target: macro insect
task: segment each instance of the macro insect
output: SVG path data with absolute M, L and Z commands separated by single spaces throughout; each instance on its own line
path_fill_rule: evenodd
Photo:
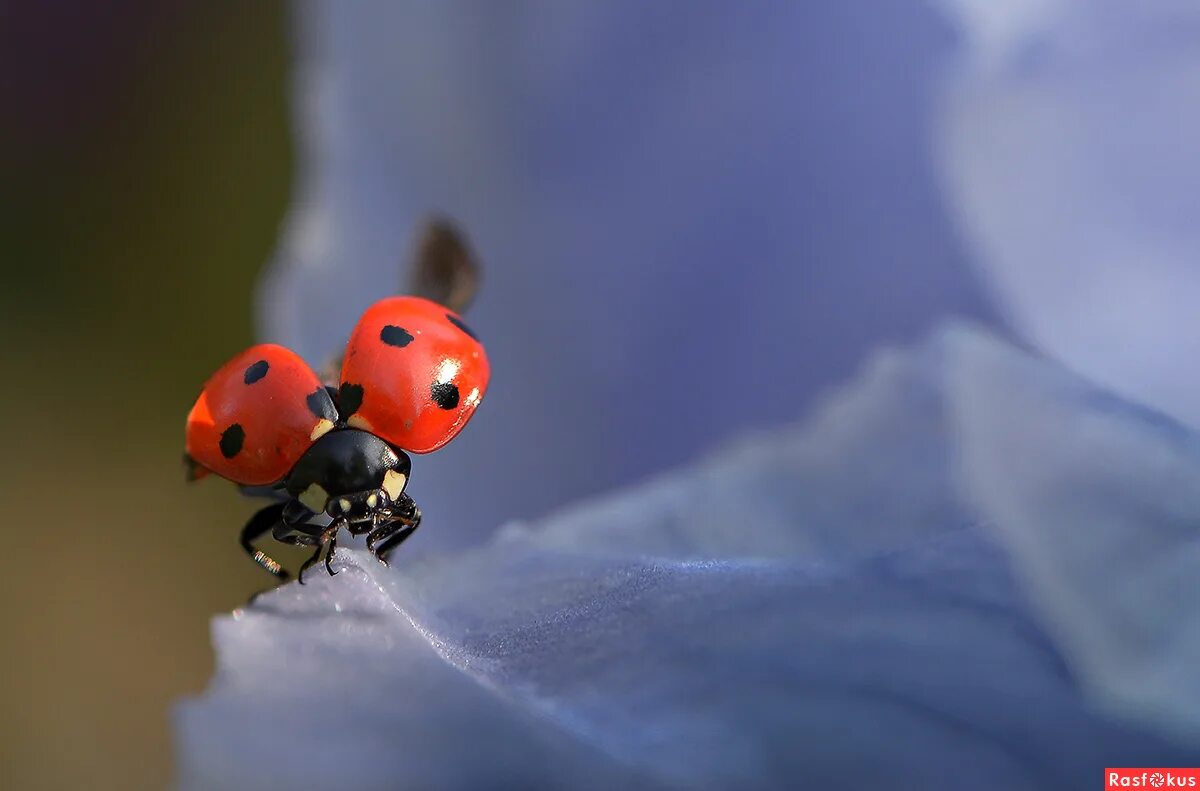
M 295 352 L 275 344 L 254 345 L 229 360 L 208 379 L 187 418 L 185 460 L 190 481 L 211 473 L 238 484 L 244 493 L 274 500 L 251 517 L 240 534 L 241 546 L 260 566 L 282 581 L 290 575 L 254 543 L 268 533 L 280 543 L 316 547 L 300 570 L 299 578 L 324 555 L 329 574 L 339 530 L 366 537 L 367 548 L 382 563 L 421 523 L 421 511 L 407 492 L 412 455 L 433 452 L 455 438 L 471 418 L 487 390 L 490 368 L 482 343 L 459 316 L 472 299 L 478 278 L 478 266 L 461 236 L 447 221 L 430 222 L 418 247 L 410 296 L 386 297 L 368 308 L 353 329 L 340 361 L 332 364 L 324 380 Z

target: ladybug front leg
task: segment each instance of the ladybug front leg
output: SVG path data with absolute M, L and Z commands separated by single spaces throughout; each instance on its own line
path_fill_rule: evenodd
M 253 542 L 270 530 L 282 524 L 284 508 L 284 503 L 275 503 L 260 510 L 253 515 L 244 527 L 240 536 L 240 544 L 245 551 L 258 565 L 281 581 L 287 580 L 289 576 L 279 563 L 254 546 Z
M 316 522 L 317 515 L 297 501 L 292 500 L 282 506 L 281 518 L 274 528 L 272 535 L 276 541 L 296 546 L 312 546 L 318 544 L 327 527 Z
M 422 515 L 420 509 L 408 495 L 402 495 L 393 507 L 392 518 L 373 531 L 367 538 L 367 548 L 384 566 L 389 565 L 387 558 L 397 547 L 413 534 L 420 524 Z
M 325 555 L 325 565 L 329 576 L 335 576 L 337 572 L 333 570 L 331 563 L 336 549 L 336 536 L 343 524 L 339 521 L 335 521 L 327 527 L 323 528 L 322 532 L 310 543 L 316 546 L 314 553 L 304 562 L 298 573 L 298 582 L 304 585 L 304 573 L 310 568 L 320 562 L 322 552 L 325 552 L 327 545 L 328 549 Z
M 291 501 L 284 506 L 281 520 L 273 532 L 273 537 L 280 542 L 301 546 L 315 546 L 316 550 L 304 563 L 298 573 L 298 581 L 303 584 L 304 572 L 319 562 L 322 553 L 328 544 L 329 551 L 326 557 L 326 567 L 331 576 L 335 574 L 331 567 L 332 555 L 336 545 L 335 540 L 336 533 L 343 523 L 339 520 L 326 525 L 315 522 L 316 514 L 296 501 Z
M 387 558 L 389 554 L 413 533 L 417 529 L 398 520 L 384 523 L 368 536 L 367 543 L 368 548 L 381 563 L 386 566 L 390 565 Z

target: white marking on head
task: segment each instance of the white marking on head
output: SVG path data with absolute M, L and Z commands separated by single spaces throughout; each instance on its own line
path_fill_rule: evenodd
M 385 475 L 382 483 L 382 487 L 394 503 L 403 492 L 407 482 L 407 477 L 403 474 L 395 470 L 388 470 Z
M 366 500 L 366 504 L 369 508 L 373 509 L 377 506 L 378 502 L 378 498 L 376 494 L 370 494 Z
M 312 430 L 309 438 L 314 441 L 316 440 L 334 428 L 334 423 L 324 418 L 320 418 Z
M 366 419 L 356 413 L 346 420 L 348 426 L 360 429 L 369 432 L 373 432 L 373 428 L 370 423 Z
M 338 500 L 338 505 L 342 512 L 350 512 L 352 504 L 348 499 L 342 498 Z

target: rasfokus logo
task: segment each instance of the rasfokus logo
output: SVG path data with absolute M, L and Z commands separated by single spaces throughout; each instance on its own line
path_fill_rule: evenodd
M 1200 768 L 1105 768 L 1105 791 L 1134 788 L 1153 789 L 1200 788 Z

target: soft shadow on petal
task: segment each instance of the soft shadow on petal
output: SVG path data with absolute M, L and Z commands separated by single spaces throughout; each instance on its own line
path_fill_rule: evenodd
M 1200 744 L 1200 716 L 1192 704 L 1200 690 L 1200 437 L 1167 417 L 1113 397 L 1058 368 L 1030 358 L 983 336 L 961 334 L 956 345 L 956 360 L 948 387 L 961 440 L 962 480 L 1012 558 L 1040 614 L 1089 693 L 1109 710 L 1147 724 L 1192 746 Z

